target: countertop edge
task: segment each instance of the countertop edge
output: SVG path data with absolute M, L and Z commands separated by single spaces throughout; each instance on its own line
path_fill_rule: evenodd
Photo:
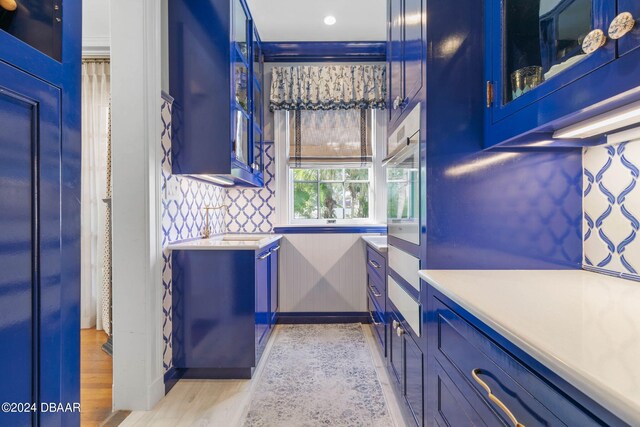
M 580 370 L 573 369 L 570 365 L 551 354 L 540 349 L 535 345 L 522 338 L 500 323 L 495 321 L 487 314 L 475 308 L 473 303 L 449 290 L 446 286 L 440 283 L 429 275 L 429 270 L 419 270 L 419 276 L 433 287 L 458 304 L 472 315 L 556 374 L 619 418 L 632 425 L 640 421 L 640 410 L 634 402 L 630 401 L 623 395 Z
M 247 250 L 259 250 L 273 243 L 282 239 L 284 235 L 276 234 L 270 237 L 257 241 L 251 243 L 255 244 L 247 244 L 240 246 L 235 246 L 231 244 L 223 245 L 197 246 L 191 246 L 187 244 L 190 242 L 173 243 L 168 244 L 164 249 L 173 250 L 213 250 L 217 251 L 222 250 L 232 250 L 236 251 Z
M 380 237 L 378 236 L 362 236 L 361 238 L 367 245 L 371 246 L 379 252 L 387 252 L 388 244 L 382 245 L 380 245 L 370 240 L 369 237 Z

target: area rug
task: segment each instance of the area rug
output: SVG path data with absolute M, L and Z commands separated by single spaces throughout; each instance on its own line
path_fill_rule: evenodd
M 245 422 L 245 426 L 259 427 L 308 426 L 371 426 L 388 427 L 393 425 L 371 357 L 370 351 L 360 324 L 334 324 L 330 325 L 280 325 L 265 366 L 256 386 Z

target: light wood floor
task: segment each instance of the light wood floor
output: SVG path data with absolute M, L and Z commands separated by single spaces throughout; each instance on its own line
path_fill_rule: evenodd
M 262 372 L 279 328 L 276 327 L 258 366 L 252 380 L 182 380 L 177 383 L 167 396 L 160 401 L 152 411 L 133 411 L 120 426 L 221 426 L 228 427 L 241 426 L 248 410 L 252 392 Z M 370 348 L 373 362 L 395 427 L 404 427 L 399 406 L 391 387 L 390 378 L 384 366 L 382 358 L 374 348 L 375 342 L 368 325 L 362 325 Z
M 81 426 L 96 426 L 103 422 L 111 413 L 112 409 L 112 358 L 102 351 L 101 347 L 108 337 L 104 332 L 93 329 L 82 329 L 81 334 Z

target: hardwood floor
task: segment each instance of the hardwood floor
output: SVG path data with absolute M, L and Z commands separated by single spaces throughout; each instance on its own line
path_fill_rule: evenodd
M 104 332 L 93 329 L 82 329 L 81 334 L 81 426 L 97 426 L 110 416 L 112 409 L 112 358 L 101 349 L 102 344 L 106 341 L 107 336 Z
M 166 396 L 150 411 L 133 411 L 120 426 L 226 426 L 230 427 L 241 426 L 246 416 L 251 399 L 253 390 L 258 378 L 262 373 L 267 359 L 279 328 L 277 326 L 267 346 L 252 380 L 180 380 Z M 395 427 L 405 427 L 398 403 L 390 385 L 390 379 L 385 369 L 383 359 L 372 346 L 376 345 L 368 325 L 362 325 L 364 333 L 370 348 L 372 358 L 394 426 Z

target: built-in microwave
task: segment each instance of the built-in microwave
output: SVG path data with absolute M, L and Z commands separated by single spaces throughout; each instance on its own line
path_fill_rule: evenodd
M 418 245 L 420 244 L 420 119 L 420 108 L 418 104 L 393 134 L 389 138 L 388 148 L 394 151 L 382 162 L 386 166 L 387 184 L 387 217 L 388 235 Z

